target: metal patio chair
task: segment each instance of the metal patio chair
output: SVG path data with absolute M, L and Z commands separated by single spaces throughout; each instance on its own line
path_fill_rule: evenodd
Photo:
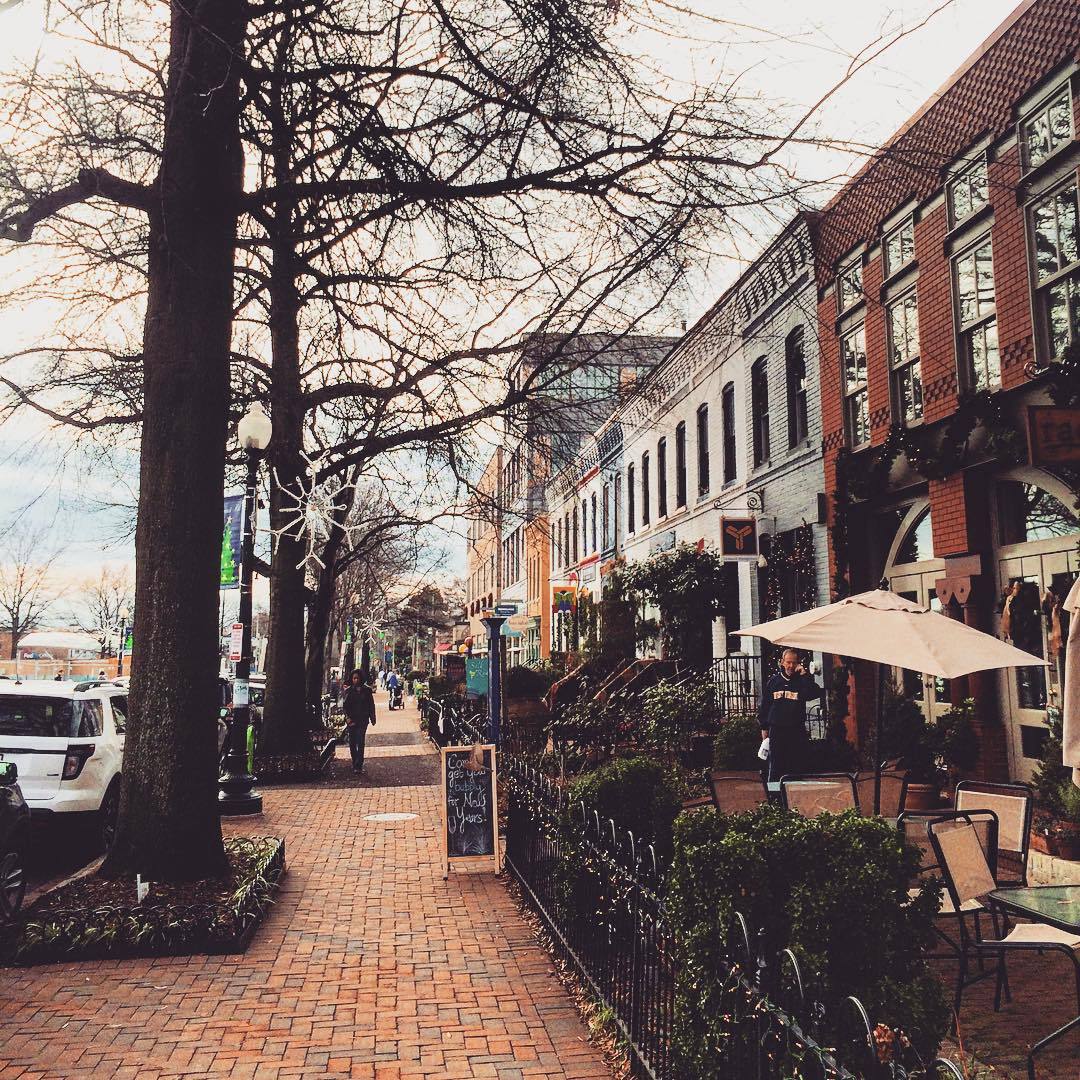
M 989 810 L 994 812 L 998 822 L 995 878 L 999 885 L 1027 885 L 1027 869 L 1031 820 L 1034 800 L 1032 787 L 1024 783 L 993 783 L 977 781 L 962 781 L 956 785 L 954 804 L 956 811 Z
M 819 774 L 792 774 L 781 777 L 780 782 L 781 801 L 785 808 L 806 817 L 815 817 L 824 812 L 837 813 L 852 809 L 859 811 L 859 802 L 854 775 L 846 773 L 823 773 Z
M 880 783 L 880 816 L 896 820 L 905 808 L 908 779 L 906 772 L 896 771 L 882 771 Z M 874 771 L 860 771 L 856 776 L 856 787 L 860 812 L 866 816 L 872 816 L 874 804 L 875 776 Z
M 707 775 L 713 804 L 718 811 L 730 814 L 753 810 L 768 800 L 768 792 L 764 781 L 759 771 L 734 771 L 714 770 Z

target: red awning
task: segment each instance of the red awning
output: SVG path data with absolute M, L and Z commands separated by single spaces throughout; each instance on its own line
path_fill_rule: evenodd
M 450 651 L 452 647 L 450 643 L 436 643 L 434 650 L 436 654 L 442 653 Z

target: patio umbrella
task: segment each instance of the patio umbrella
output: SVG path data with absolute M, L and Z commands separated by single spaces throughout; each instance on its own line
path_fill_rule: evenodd
M 900 597 L 884 587 L 846 598 L 838 602 L 737 631 L 738 635 L 764 638 L 774 644 L 852 657 L 950 679 L 987 669 L 1044 665 L 1045 661 L 1010 644 Z M 875 813 L 880 807 L 879 725 L 875 722 Z M 880 714 L 884 671 L 878 671 L 878 709 Z
M 1071 614 L 1066 651 L 1062 719 L 1063 725 L 1062 732 L 1063 764 L 1073 767 L 1073 781 L 1080 787 L 1080 577 L 1072 586 L 1063 606 Z

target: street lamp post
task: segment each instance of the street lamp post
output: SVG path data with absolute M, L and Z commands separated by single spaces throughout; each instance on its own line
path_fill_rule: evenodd
M 117 661 L 117 677 L 123 677 L 123 659 L 127 635 L 129 612 L 125 605 L 119 612 L 121 622 L 120 639 Z
M 237 426 L 237 435 L 246 455 L 246 476 L 238 621 L 243 625 L 241 655 L 236 664 L 233 694 L 233 707 L 229 718 L 228 745 L 224 772 L 219 782 L 219 812 L 223 815 L 233 816 L 262 813 L 262 796 L 253 790 L 255 779 L 248 767 L 247 736 L 250 720 L 250 692 L 249 685 L 252 645 L 252 592 L 257 478 L 259 463 L 272 435 L 271 421 L 260 404 L 254 403 Z

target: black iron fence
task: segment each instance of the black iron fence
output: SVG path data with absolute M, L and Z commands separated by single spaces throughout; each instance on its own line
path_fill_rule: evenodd
M 475 707 L 469 700 L 455 696 L 448 696 L 438 700 L 426 699 L 421 703 L 421 714 L 426 723 L 428 735 L 438 746 L 466 744 L 486 741 L 487 719 L 475 711 Z
M 754 714 L 758 706 L 758 672 L 759 658 L 751 655 L 730 655 L 713 659 L 710 671 L 717 709 L 722 717 Z
M 666 869 L 651 846 L 641 846 L 630 833 L 582 804 L 567 807 L 560 787 L 534 769 L 503 754 L 500 783 L 507 792 L 506 865 L 551 936 L 558 953 L 610 1012 L 627 1046 L 634 1076 L 655 1080 L 688 1080 L 690 1074 L 675 1060 L 677 965 L 675 942 L 665 917 L 663 897 Z M 708 1075 L 743 1080 L 894 1080 L 917 1075 L 948 1076 L 960 1080 L 961 1074 L 948 1062 L 936 1062 L 932 1070 L 913 1070 L 902 1062 L 910 1055 L 890 1029 L 873 1025 L 859 1001 L 847 998 L 842 1016 L 831 1016 L 807 994 L 797 959 L 789 949 L 769 957 L 760 934 L 754 934 L 738 914 L 725 938 L 727 953 L 715 978 L 724 1003 L 725 1033 L 704 1068 Z M 823 1031 L 838 1032 L 830 1049 L 823 1046 Z

